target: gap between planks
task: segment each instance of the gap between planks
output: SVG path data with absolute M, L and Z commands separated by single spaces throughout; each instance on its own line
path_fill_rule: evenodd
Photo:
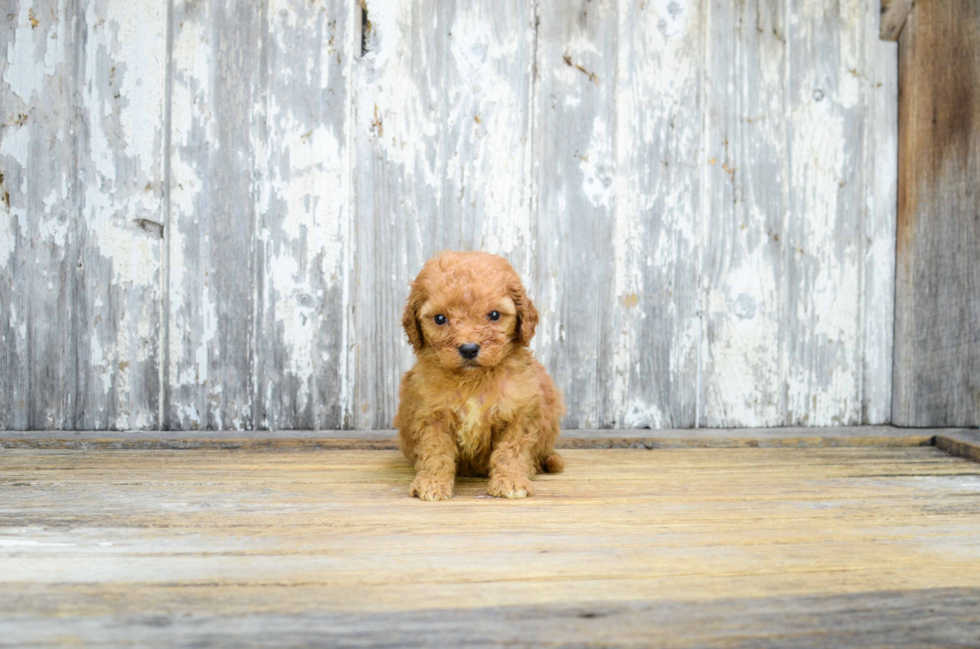
M 566 430 L 558 440 L 557 449 L 777 448 L 878 447 L 883 448 L 934 446 L 952 455 L 980 462 L 980 431 L 969 429 L 910 429 L 887 426 L 863 426 L 857 427 L 813 428 L 620 430 Z M 398 446 L 395 430 L 354 431 L 327 430 L 319 431 L 42 431 L 5 432 L 0 439 L 0 449 L 95 450 L 296 450 L 396 450 Z

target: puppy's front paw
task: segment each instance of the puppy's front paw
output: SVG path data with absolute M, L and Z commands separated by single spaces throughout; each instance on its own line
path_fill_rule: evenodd
M 495 497 L 502 497 L 512 499 L 520 499 L 534 494 L 533 482 L 526 476 L 518 475 L 504 474 L 491 476 L 488 485 L 488 494 Z
M 410 487 L 410 495 L 418 498 L 424 501 L 430 501 L 447 500 L 452 498 L 453 482 L 427 475 L 418 474 Z

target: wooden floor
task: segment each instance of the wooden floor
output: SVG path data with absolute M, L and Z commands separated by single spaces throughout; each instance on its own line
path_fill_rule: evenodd
M 395 451 L 103 450 L 2 450 L 0 460 L 0 646 L 363 646 L 722 646 L 727 647 L 980 646 L 980 465 L 928 446 L 902 448 L 773 448 L 565 451 L 567 472 L 538 479 L 536 496 L 522 502 L 489 499 L 480 480 L 462 480 L 451 502 L 425 503 L 406 497 L 412 471 Z

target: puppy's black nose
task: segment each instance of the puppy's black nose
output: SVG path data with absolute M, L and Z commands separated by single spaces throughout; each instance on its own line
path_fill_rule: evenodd
M 458 351 L 461 356 L 467 360 L 471 360 L 477 357 L 480 348 L 478 344 L 472 343 L 468 343 L 459 346 Z

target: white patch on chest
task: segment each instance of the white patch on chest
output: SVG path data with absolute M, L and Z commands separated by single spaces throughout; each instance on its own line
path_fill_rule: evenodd
M 457 432 L 457 445 L 463 454 L 472 456 L 479 446 L 484 429 L 481 405 L 477 398 L 470 398 L 458 411 L 460 422 Z

